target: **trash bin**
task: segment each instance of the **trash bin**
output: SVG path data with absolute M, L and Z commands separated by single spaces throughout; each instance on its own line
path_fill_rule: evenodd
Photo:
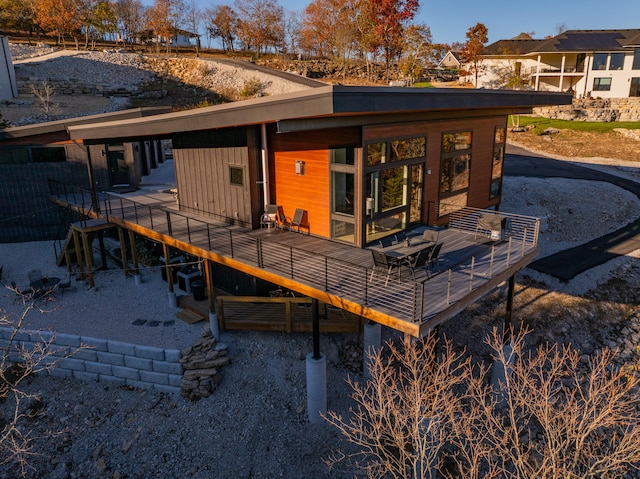
M 194 300 L 198 301 L 202 301 L 206 299 L 205 290 L 205 281 L 201 280 L 196 280 L 191 283 L 191 288 L 193 295 Z

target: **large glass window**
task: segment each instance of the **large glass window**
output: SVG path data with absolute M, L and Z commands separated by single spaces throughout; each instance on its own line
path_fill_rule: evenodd
M 353 244 L 356 238 L 355 232 L 356 192 L 356 169 L 355 165 L 356 149 L 353 145 L 344 147 L 335 147 L 329 150 L 331 177 L 331 236 L 335 239 Z
M 606 70 L 607 59 L 608 55 L 607 53 L 596 53 L 593 55 L 593 59 L 592 70 Z
M 445 195 L 467 189 L 469 185 L 469 179 L 471 155 L 472 132 L 467 131 L 452 133 L 444 133 L 442 139 L 442 150 L 440 184 L 440 191 L 441 195 Z
M 611 53 L 610 57 L 609 70 L 623 70 L 624 64 L 625 54 L 623 53 Z
M 416 158 L 421 158 L 425 156 L 426 152 L 426 138 L 421 137 L 417 138 L 394 140 L 391 141 L 391 161 L 398 161 Z
M 386 142 L 379 142 L 377 143 L 372 143 L 367 145 L 367 165 L 371 166 L 386 163 L 386 149 L 387 145 Z
M 489 198 L 493 199 L 501 195 L 501 188 L 503 168 L 506 134 L 505 128 L 496 128 L 495 132 L 493 161 L 492 166 L 492 173 Z
M 634 49 L 634 53 L 633 60 L 632 69 L 635 70 L 640 70 L 640 47 Z
M 629 96 L 632 97 L 640 97 L 640 78 L 636 77 L 631 79 L 631 83 Z
M 593 91 L 610 91 L 611 87 L 611 80 L 613 80 L 609 77 L 606 77 L 602 78 L 595 78 L 594 81 L 593 87 Z
M 367 161 L 363 211 L 366 217 L 365 241 L 369 243 L 405 230 L 411 223 L 418 223 L 422 220 L 423 175 L 426 156 L 426 137 L 410 137 L 370 143 L 366 147 Z
M 576 72 L 584 72 L 584 67 L 585 63 L 586 55 L 585 53 L 578 53 L 576 57 Z

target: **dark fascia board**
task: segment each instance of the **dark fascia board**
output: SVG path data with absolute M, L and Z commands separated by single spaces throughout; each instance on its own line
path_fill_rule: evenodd
M 173 132 L 198 131 L 277 122 L 287 120 L 312 119 L 351 116 L 407 114 L 423 112 L 454 111 L 486 109 L 531 108 L 536 106 L 570 104 L 573 95 L 564 93 L 474 89 L 419 89 L 415 88 L 326 86 L 288 94 L 237 102 L 145 118 L 99 124 L 72 126 L 68 128 L 72 139 L 81 140 L 86 144 L 104 142 L 113 138 L 135 140 L 151 137 L 170 137 Z
M 171 111 L 171 106 L 164 107 L 146 107 L 130 109 L 107 113 L 72 118 L 10 128 L 0 130 L 0 141 L 11 139 L 42 135 L 58 132 L 66 132 L 69 126 L 109 122 L 145 117 L 167 113 Z

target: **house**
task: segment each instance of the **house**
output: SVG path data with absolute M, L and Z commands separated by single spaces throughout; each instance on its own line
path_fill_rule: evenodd
M 462 57 L 462 52 L 449 50 L 445 55 L 440 61 L 437 66 L 438 69 L 445 69 L 460 70 L 463 64 Z
M 132 38 L 135 43 L 142 44 L 154 44 L 167 45 L 168 40 L 170 47 L 188 47 L 193 46 L 192 39 L 199 39 L 199 35 L 179 28 L 173 28 L 170 38 L 160 35 L 155 35 L 152 30 L 144 30 L 133 35 Z
M 622 30 L 570 30 L 546 40 L 535 40 L 525 35 L 509 40 L 500 40 L 486 47 L 482 53 L 477 88 L 524 88 L 539 91 L 558 91 L 571 92 L 578 98 L 623 98 L 640 96 L 640 29 Z M 475 81 L 472 74 L 468 79 Z
M 167 259 L 170 247 L 202 259 L 210 293 L 213 282 L 237 282 L 233 290 L 243 295 L 240 276 L 245 275 L 278 285 L 413 336 L 421 336 L 515 274 L 536 256 L 538 220 L 499 214 L 499 226 L 511 222 L 511 238 L 489 244 L 474 242 L 480 223 L 480 210 L 499 210 L 508 114 L 531 112 L 532 107 L 571 103 L 571 95 L 564 93 L 327 86 L 304 91 L 143 118 L 69 126 L 70 139 L 86 146 L 124 144 L 126 157 L 132 150 L 125 145 L 153 139 L 171 139 L 179 201 L 153 207 L 132 197 L 108 196 L 109 222 L 162 243 Z M 399 274 L 390 282 L 390 275 L 374 271 L 370 247 L 440 225 L 450 257 L 449 273 L 421 279 Z M 266 205 L 278 205 L 287 217 L 301 209 L 305 234 L 279 233 L 261 228 Z M 62 190 L 52 197 L 57 203 L 93 215 Z M 453 285 L 459 278 L 465 286 Z
M 0 100 L 7 100 L 17 98 L 18 94 L 14 68 L 13 66 L 11 54 L 7 37 L 0 32 Z
M 93 183 L 98 191 L 119 189 L 136 189 L 143 175 L 147 175 L 163 158 L 158 139 L 125 144 L 98 145 L 87 147 L 70 138 L 67 128 L 72 125 L 128 119 L 169 112 L 171 107 L 154 108 L 140 108 L 117 112 L 54 121 L 0 130 L 0 209 L 3 213 L 0 241 L 9 242 L 48 240 L 55 237 L 63 218 L 49 209 L 49 180 L 63 181 L 66 185 L 87 188 Z M 88 175 L 88 165 L 91 165 L 91 175 Z

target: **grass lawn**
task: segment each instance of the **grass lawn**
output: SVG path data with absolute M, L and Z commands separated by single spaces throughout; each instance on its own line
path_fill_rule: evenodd
M 578 131 L 594 132 L 598 132 L 602 133 L 611 131 L 616 128 L 633 129 L 640 129 L 640 122 L 592 122 L 580 121 L 558 120 L 532 116 L 519 115 L 514 117 L 509 116 L 509 126 L 516 124 L 525 127 L 530 125 L 534 125 L 536 132 L 540 133 L 547 128 L 566 129 L 570 129 Z

